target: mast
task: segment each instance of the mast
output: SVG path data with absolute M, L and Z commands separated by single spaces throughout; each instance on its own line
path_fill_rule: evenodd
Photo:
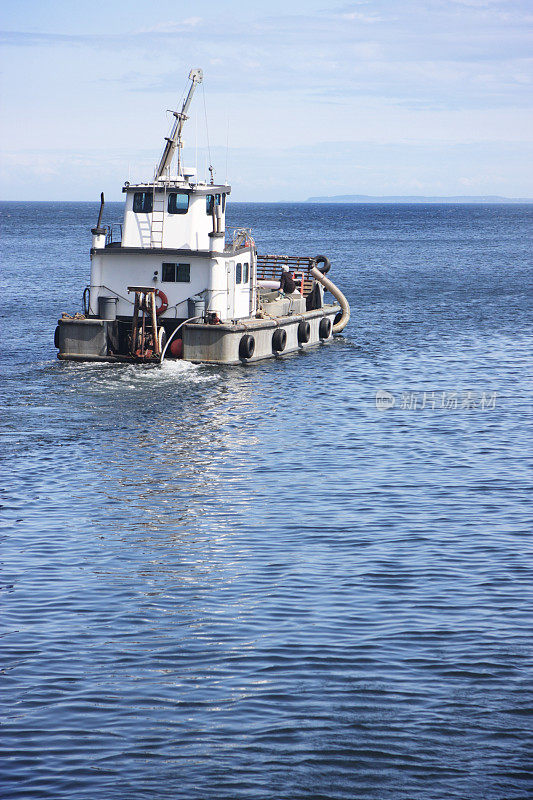
M 157 180 L 162 177 L 171 164 L 176 148 L 178 149 L 178 174 L 181 175 L 181 135 L 184 124 L 188 118 L 186 114 L 190 105 L 197 84 L 201 83 L 203 79 L 203 73 L 201 69 L 191 69 L 189 76 L 191 83 L 188 93 L 181 110 L 173 112 L 175 119 L 170 136 L 166 137 L 166 144 L 159 164 L 157 168 L 154 180 Z

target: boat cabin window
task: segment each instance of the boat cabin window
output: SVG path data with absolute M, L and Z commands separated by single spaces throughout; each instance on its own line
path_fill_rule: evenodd
M 162 282 L 190 282 L 190 264 L 184 263 L 162 263 Z
M 249 265 L 248 263 L 244 263 L 243 278 L 243 283 L 248 283 L 249 277 Z
M 133 209 L 134 213 L 151 213 L 153 206 L 153 192 L 135 192 L 133 202 Z
M 189 195 L 185 193 L 170 193 L 168 196 L 168 214 L 186 214 L 189 207 Z
M 222 204 L 222 211 L 225 212 L 225 199 L 226 195 L 215 194 L 217 195 L 206 195 L 206 212 L 209 216 L 213 211 L 213 206 L 215 202 L 218 207 Z
M 242 265 L 239 263 L 237 263 L 236 268 L 236 284 L 241 284 L 242 280 Z

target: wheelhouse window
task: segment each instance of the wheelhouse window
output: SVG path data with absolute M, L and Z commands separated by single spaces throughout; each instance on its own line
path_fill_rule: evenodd
M 186 193 L 170 193 L 168 196 L 168 214 L 186 214 L 189 207 L 189 195 Z
M 242 264 L 238 263 L 237 262 L 236 269 L 236 284 L 241 284 L 242 280 Z
M 243 268 L 243 283 L 248 283 L 249 279 L 249 265 L 248 263 L 244 263 Z
M 153 196 L 152 192 L 135 192 L 133 202 L 133 209 L 134 213 L 151 213 L 153 206 Z
M 190 282 L 190 264 L 184 263 L 162 263 L 162 282 Z
M 206 195 L 206 212 L 208 215 L 212 214 L 214 203 L 218 206 L 222 206 L 223 213 L 225 209 L 225 194 L 217 194 L 215 195 Z

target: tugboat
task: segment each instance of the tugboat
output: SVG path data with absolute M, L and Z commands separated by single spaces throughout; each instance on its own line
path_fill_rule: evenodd
M 189 75 L 190 85 L 181 110 L 173 112 L 175 118 L 152 182 L 123 185 L 125 204 L 123 224 L 118 227 L 101 224 L 104 207 L 103 193 L 97 224 L 92 230 L 91 279 L 83 294 L 83 313 L 63 314 L 54 333 L 59 359 L 75 361 L 133 362 L 161 363 L 165 358 L 180 358 L 194 363 L 237 364 L 252 362 L 310 348 L 344 330 L 351 312 L 343 294 L 326 276 L 331 264 L 325 256 L 258 255 L 250 229 L 237 229 L 227 240 L 225 229 L 226 205 L 231 188 L 227 183 L 215 185 L 212 166 L 210 182 L 198 181 L 195 170 L 182 166 L 182 132 L 195 89 L 203 80 L 202 69 L 192 69 Z M 170 169 L 177 150 L 177 170 L 172 176 Z M 324 302 L 324 290 L 331 292 L 334 302 Z

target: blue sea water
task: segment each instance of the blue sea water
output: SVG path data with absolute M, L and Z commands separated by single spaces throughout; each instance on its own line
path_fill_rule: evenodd
M 222 368 L 167 361 L 162 367 L 59 363 L 52 341 L 60 312 L 79 310 L 89 271 L 90 228 L 96 221 L 97 203 L 2 203 L 2 404 L 4 477 L 2 483 L 2 788 L 3 798 L 249 800 L 524 800 L 531 791 L 531 663 L 532 537 L 528 504 L 531 406 L 530 364 L 531 206 L 233 204 L 228 209 L 228 224 L 252 226 L 260 252 L 330 256 L 332 275 L 352 304 L 352 320 L 343 335 L 311 352 L 250 366 Z M 120 220 L 120 204 L 107 204 L 105 221 Z M 384 395 L 388 409 L 376 408 L 376 392 Z

